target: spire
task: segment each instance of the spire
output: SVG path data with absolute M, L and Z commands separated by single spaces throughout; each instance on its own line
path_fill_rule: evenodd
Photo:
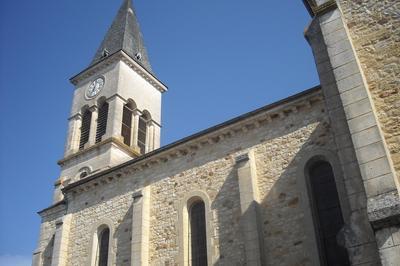
M 119 10 L 117 15 L 107 33 L 104 39 L 90 65 L 91 66 L 100 61 L 106 56 L 122 50 L 140 64 L 147 70 L 152 73 L 151 65 L 150 65 L 143 39 L 137 19 L 131 0 L 125 0 Z

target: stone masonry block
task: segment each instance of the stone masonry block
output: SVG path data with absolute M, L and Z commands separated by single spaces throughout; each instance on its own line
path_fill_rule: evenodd
M 400 257 L 400 246 L 393 246 L 393 247 L 385 249 L 380 250 L 380 254 L 382 259 L 382 265 L 387 266 L 397 266 L 399 265 Z
M 365 99 L 358 102 L 356 102 L 345 107 L 344 110 L 346 114 L 347 119 L 352 119 L 359 116 L 364 115 L 371 112 L 372 110 L 372 108 L 369 99 Z
M 328 72 L 332 71 L 332 67 L 330 61 L 324 61 L 326 62 L 319 63 L 317 64 L 317 68 L 319 75 L 321 75 Z
M 349 63 L 356 59 L 355 58 L 353 51 L 350 49 L 331 57 L 330 61 L 332 68 L 337 68 L 344 65 Z
M 371 112 L 360 116 L 359 116 L 348 121 L 349 129 L 351 134 L 362 131 L 371 127 L 376 126 L 376 120 L 374 114 Z
M 356 158 L 355 152 L 353 147 L 349 147 L 349 148 L 342 149 L 340 152 L 340 160 L 344 163 L 346 163 L 354 161 Z
M 329 98 L 331 97 L 338 96 L 339 94 L 338 89 L 337 91 L 336 83 L 330 83 L 330 84 L 322 86 L 323 92 L 325 96 L 325 98 Z
M 313 53 L 316 64 L 321 63 L 327 61 L 329 61 L 329 56 L 324 46 L 323 48 L 317 51 L 318 50 L 314 50 Z
M 386 154 L 382 142 L 377 142 L 361 148 L 357 150 L 356 151 L 357 156 L 359 163 L 364 163 L 378 159 L 384 157 Z
M 338 81 L 337 84 L 338 89 L 340 93 L 346 92 L 347 91 L 353 88 L 358 87 L 363 85 L 363 81 L 362 77 L 360 73 L 356 73 L 356 74 L 350 76 Z
M 344 133 L 346 134 L 336 135 L 335 134 L 335 139 L 337 143 L 338 147 L 338 148 L 342 149 L 352 147 L 353 145 L 351 137 L 349 133 Z
M 320 24 L 325 24 L 335 20 L 341 17 L 341 14 L 339 10 L 337 9 L 334 10 L 323 15 L 319 17 Z
M 380 249 L 382 249 L 391 247 L 395 244 L 394 243 L 392 236 L 391 228 L 390 227 L 388 228 L 384 228 L 376 232 L 376 238 L 379 250 Z
M 371 179 L 365 182 L 365 187 L 368 197 L 371 197 L 383 194 L 394 190 L 396 187 L 392 174 L 388 174 L 386 175 Z
M 336 42 L 330 45 L 327 45 L 327 50 L 330 57 L 332 57 L 336 55 L 352 49 L 351 45 L 348 39 L 343 39 L 343 40 Z M 327 36 L 326 39 L 327 41 L 329 38 L 329 36 Z
M 368 98 L 368 95 L 366 90 L 364 86 L 359 86 L 342 93 L 341 94 L 341 98 L 344 106 L 346 106 L 350 104 L 355 103 L 361 100 Z
M 327 35 L 326 38 L 326 45 L 330 46 L 335 44 L 348 38 L 346 30 L 344 28 L 339 30 L 338 30 Z
M 394 226 L 391 228 L 392 238 L 393 236 L 394 245 L 400 245 L 400 226 Z
M 333 69 L 336 79 L 336 80 L 340 80 L 350 76 L 359 72 L 359 68 L 357 62 L 355 61 L 351 61 L 351 62 L 336 68 Z
M 364 192 L 363 179 L 362 181 L 361 177 L 357 177 L 359 178 L 352 178 L 345 180 L 345 185 L 347 192 L 348 195 L 352 195 L 358 193 Z
M 386 157 L 379 159 L 362 164 L 360 164 L 360 168 L 361 174 L 364 180 L 367 180 L 375 178 L 381 176 L 386 175 L 391 173 L 391 169 Z
M 374 241 L 373 243 L 351 248 L 348 249 L 351 257 L 352 257 L 352 264 L 355 265 L 363 264 L 368 265 L 377 265 L 376 258 L 377 249 L 376 244 Z
M 321 25 L 321 30 L 325 36 L 326 35 L 329 34 L 338 30 L 344 27 L 342 19 L 339 17 L 333 20 L 327 21 Z
M 332 97 L 327 97 L 325 98 L 326 102 L 326 106 L 328 110 L 333 110 L 338 108 L 342 106 L 342 102 L 341 99 L 337 93 L 336 95 L 330 96 Z
M 320 79 L 322 87 L 324 87 L 328 86 L 332 84 L 336 84 L 336 81 L 334 73 L 331 71 L 329 72 L 327 72 L 320 74 Z
M 343 164 L 343 168 L 345 176 L 345 180 L 353 178 L 361 178 L 360 171 L 360 169 L 357 161 L 355 159 L 354 161 Z
M 367 199 L 365 193 L 364 187 L 362 184 L 363 188 L 362 192 L 356 193 L 348 196 L 349 203 L 350 207 L 350 211 L 352 212 L 361 210 L 366 209 L 367 205 Z
M 381 136 L 379 130 L 376 126 L 372 127 L 357 133 L 352 134 L 352 140 L 356 149 L 359 148 L 381 141 Z

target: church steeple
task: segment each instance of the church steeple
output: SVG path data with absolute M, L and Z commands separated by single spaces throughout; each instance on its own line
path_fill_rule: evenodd
M 59 161 L 61 168 L 61 175 L 55 193 L 55 203 L 62 198 L 61 188 L 63 183 L 73 183 L 87 176 L 112 167 L 143 155 L 160 147 L 161 119 L 161 108 L 162 94 L 167 91 L 167 87 L 152 74 L 150 65 L 139 26 L 131 0 L 124 0 L 120 9 L 89 67 L 73 77 L 71 81 L 75 88 L 68 129 L 64 158 Z
M 133 7 L 132 0 L 124 0 L 123 3 L 105 37 L 97 51 L 90 65 L 91 66 L 97 63 L 106 57 L 122 50 L 138 63 L 151 73 L 152 71 L 143 39 L 134 9 Z

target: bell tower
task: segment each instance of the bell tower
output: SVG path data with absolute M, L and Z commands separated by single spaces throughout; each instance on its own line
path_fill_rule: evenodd
M 73 183 L 101 171 L 138 157 L 160 147 L 161 115 L 161 102 L 162 94 L 167 91 L 167 87 L 155 77 L 152 71 L 140 29 L 131 0 L 125 0 L 89 66 L 70 80 L 75 87 L 69 122 L 64 158 L 58 162 L 61 167 L 61 175 L 56 184 L 54 203 L 62 200 L 61 187 Z

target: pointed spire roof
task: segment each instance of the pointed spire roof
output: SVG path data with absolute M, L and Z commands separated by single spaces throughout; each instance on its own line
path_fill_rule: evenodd
M 107 33 L 102 43 L 96 53 L 90 65 L 91 66 L 100 61 L 106 56 L 122 50 L 151 73 L 152 71 L 143 39 L 134 9 L 131 0 L 125 0 L 119 10 L 117 15 Z

